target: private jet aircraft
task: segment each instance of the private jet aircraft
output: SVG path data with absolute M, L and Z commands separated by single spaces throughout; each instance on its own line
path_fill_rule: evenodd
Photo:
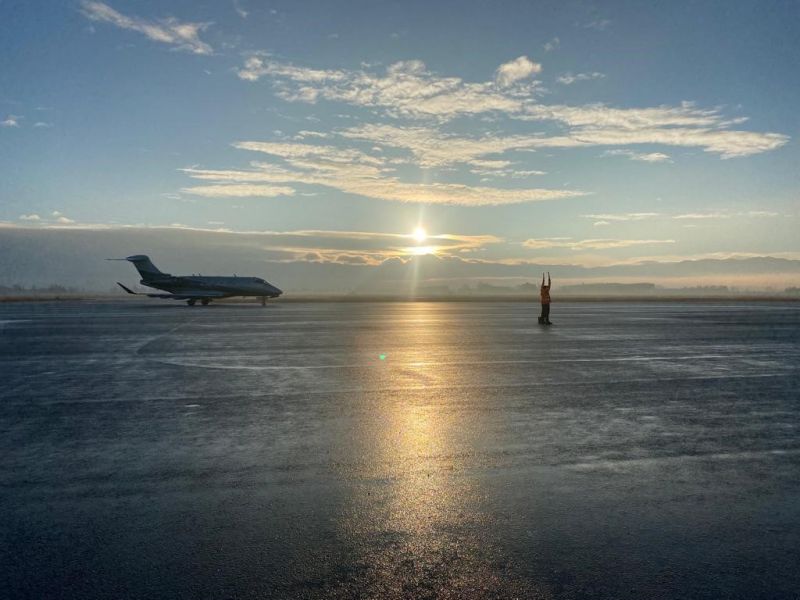
M 208 305 L 212 300 L 237 296 L 260 297 L 263 306 L 268 298 L 274 298 L 283 294 L 281 290 L 258 277 L 220 276 L 204 276 L 200 275 L 176 276 L 161 272 L 146 255 L 134 255 L 123 259 L 107 259 L 111 260 L 123 260 L 132 262 L 142 277 L 140 284 L 170 293 L 156 293 L 138 294 L 117 281 L 119 286 L 129 294 L 186 301 L 189 306 L 194 306 L 198 300 L 203 305 Z

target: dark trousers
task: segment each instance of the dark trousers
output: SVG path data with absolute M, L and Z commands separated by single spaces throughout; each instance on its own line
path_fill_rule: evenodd
M 549 302 L 548 304 L 541 304 L 541 314 L 539 318 L 540 320 L 545 322 L 549 321 L 550 306 Z

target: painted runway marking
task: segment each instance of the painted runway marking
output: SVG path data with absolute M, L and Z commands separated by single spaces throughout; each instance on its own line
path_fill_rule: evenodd
M 596 380 L 584 381 L 507 383 L 501 384 L 428 385 L 356 388 L 287 390 L 267 392 L 262 391 L 251 397 L 279 397 L 346 394 L 372 394 L 422 391 L 428 392 L 452 390 L 520 389 L 529 388 L 597 386 L 600 382 L 604 385 L 618 385 L 634 383 L 654 384 L 664 382 L 703 381 L 753 379 L 767 379 L 789 377 L 787 373 L 769 373 L 764 374 L 651 378 L 600 381 Z M 186 397 L 159 397 L 103 400 L 60 400 L 36 403 L 40 405 L 99 403 L 134 402 L 181 401 Z
M 758 459 L 773 456 L 792 456 L 800 454 L 800 449 L 794 448 L 779 448 L 766 450 L 729 453 L 690 454 L 632 458 L 622 458 L 615 460 L 601 459 L 603 460 L 572 463 L 560 463 L 553 466 L 561 466 L 581 470 L 615 469 L 619 467 L 643 465 L 656 463 L 704 460 L 737 460 Z
M 187 325 L 189 325 L 196 321 L 199 317 L 193 319 L 189 319 L 180 323 L 166 332 L 155 335 L 140 343 L 134 350 L 134 354 L 139 355 L 144 348 L 160 339 L 168 336 L 172 334 Z
M 510 360 L 434 362 L 419 361 L 404 363 L 394 363 L 394 367 L 438 367 L 517 364 L 594 363 L 619 362 L 667 362 L 674 361 L 751 359 L 751 355 L 741 354 L 737 355 L 703 355 L 666 357 L 662 356 L 654 357 L 579 358 L 569 359 L 520 359 Z M 192 368 L 264 371 L 277 370 L 318 370 L 341 369 L 361 369 L 374 368 L 374 363 L 333 364 L 325 365 L 231 365 L 164 359 L 152 357 L 143 357 L 147 360 L 166 365 L 171 365 Z

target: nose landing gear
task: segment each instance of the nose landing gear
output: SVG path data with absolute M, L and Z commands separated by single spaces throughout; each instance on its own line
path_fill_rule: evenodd
M 266 306 L 266 302 L 267 298 L 264 296 L 263 295 L 260 299 L 261 303 L 261 307 Z

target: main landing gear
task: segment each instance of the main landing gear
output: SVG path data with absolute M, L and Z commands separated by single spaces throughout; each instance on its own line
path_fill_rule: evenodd
M 198 299 L 195 298 L 191 298 L 186 301 L 188 306 L 195 306 L 196 303 Z M 200 301 L 203 306 L 207 306 L 211 301 L 211 299 L 205 298 L 204 299 L 200 299 Z
M 262 307 L 266 306 L 266 302 L 267 298 L 264 296 L 263 295 L 260 299 L 261 305 Z

